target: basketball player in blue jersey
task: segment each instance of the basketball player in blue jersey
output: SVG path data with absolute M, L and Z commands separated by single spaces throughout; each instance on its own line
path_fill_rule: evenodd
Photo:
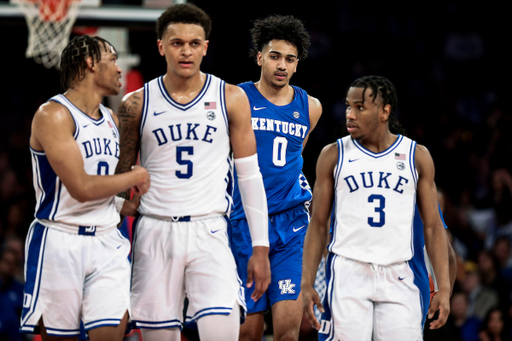
M 267 289 L 270 277 L 267 204 L 256 152 L 256 143 L 251 126 L 249 102 L 243 90 L 214 76 L 200 71 L 200 64 L 207 51 L 211 20 L 205 12 L 191 3 L 170 6 L 157 20 L 158 49 L 167 62 L 166 74 L 149 82 L 123 99 L 118 113 L 121 120 L 121 157 L 116 173 L 128 171 L 140 152 L 140 162 L 151 173 L 152 185 L 148 193 L 142 197 L 139 209 L 140 216 L 135 223 L 132 256 L 133 265 L 132 286 L 132 322 L 142 330 L 144 341 L 179 341 L 182 324 L 196 322 L 201 340 L 238 341 L 241 311 L 245 317 L 245 300 L 241 281 L 237 276 L 235 260 L 229 248 L 228 227 L 232 201 L 232 153 L 238 172 L 238 183 L 248 216 L 253 244 L 253 255 L 249 263 L 249 286 L 254 288 L 253 298 L 258 299 Z M 185 294 L 189 302 L 185 317 L 183 313 Z
M 102 38 L 86 36 L 73 38 L 61 54 L 61 81 L 66 93 L 53 97 L 39 108 L 33 117 L 30 141 L 36 198 L 35 219 L 27 234 L 26 245 L 24 300 L 20 331 L 28 333 L 40 332 L 44 340 L 78 340 L 81 320 L 91 341 L 122 340 L 127 325 L 130 294 L 130 266 L 127 259 L 130 249 L 129 241 L 118 232 L 119 214 L 134 215 L 139 201 L 127 202 L 113 196 L 117 193 L 135 186 L 136 194 L 141 195 L 148 191 L 149 175 L 145 168 L 136 166 L 128 173 L 113 176 L 119 157 L 119 133 L 117 129 L 118 120 L 111 110 L 101 104 L 103 96 L 119 94 L 121 70 L 117 64 L 117 55 L 113 46 Z
M 311 200 L 311 190 L 302 172 L 303 161 L 302 154 L 310 133 L 316 125 L 322 112 L 321 104 L 317 99 L 310 96 L 301 88 L 290 85 L 290 79 L 297 69 L 298 61 L 306 58 L 310 40 L 309 36 L 302 22 L 292 16 L 270 16 L 256 21 L 251 31 L 253 43 L 252 55 L 261 69 L 260 79 L 256 82 L 247 82 L 239 85 L 248 95 L 252 112 L 251 120 L 256 139 L 258 158 L 267 196 L 269 219 L 270 256 L 272 279 L 268 291 L 257 301 L 248 301 L 248 316 L 241 328 L 240 340 L 262 340 L 264 325 L 263 313 L 272 308 L 274 340 L 298 340 L 302 317 L 302 297 L 300 293 L 303 242 L 309 221 L 308 207 Z M 247 265 L 252 253 L 247 217 L 243 207 L 239 187 L 235 185 L 234 194 L 234 208 L 231 216 L 232 226 L 232 249 L 238 264 L 239 275 L 244 281 L 247 277 Z M 246 297 L 251 296 L 252 288 L 247 288 Z
M 327 291 L 328 301 L 334 324 L 323 328 L 333 328 L 332 340 L 422 340 L 422 306 L 420 290 L 415 282 L 415 276 L 408 263 L 413 255 L 413 221 L 416 202 L 423 222 L 426 248 L 431 258 L 439 289 L 432 301 L 428 313 L 429 317 L 439 310 L 439 317 L 431 323 L 430 328 L 436 329 L 444 325 L 449 314 L 450 283 L 447 238 L 439 215 L 433 162 L 426 148 L 405 137 L 390 133 L 390 125 L 398 124 L 395 115 L 397 100 L 395 88 L 385 77 L 369 76 L 354 81 L 346 93 L 348 136 L 323 148 L 317 163 L 317 178 L 314 189 L 315 208 L 305 242 L 302 287 L 306 314 L 315 328 L 321 327 L 314 316 L 313 305 L 323 308 L 313 287 L 316 272 L 328 234 L 328 220 L 332 209 L 333 233 L 328 248 L 331 254 L 328 271 L 330 275 Z

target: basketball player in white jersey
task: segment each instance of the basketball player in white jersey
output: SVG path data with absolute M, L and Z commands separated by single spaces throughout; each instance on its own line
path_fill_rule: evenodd
M 433 265 L 439 288 L 431 303 L 428 314 L 430 318 L 439 309 L 439 317 L 429 326 L 434 330 L 445 324 L 449 314 L 450 279 L 446 234 L 439 213 L 432 158 L 426 148 L 401 135 L 395 135 L 390 132 L 390 125 L 398 124 L 395 117 L 397 99 L 394 87 L 385 77 L 369 76 L 354 81 L 347 91 L 346 100 L 347 109 L 346 116 L 349 135 L 323 148 L 317 163 L 317 177 L 314 189 L 315 207 L 305 242 L 302 288 L 305 312 L 314 327 L 323 331 L 333 328 L 332 340 L 422 340 L 422 305 L 420 292 L 408 262 L 413 257 L 413 221 L 416 202 L 424 225 L 425 243 Z M 328 248 L 332 255 L 329 268 L 330 278 L 326 294 L 334 325 L 320 325 L 313 313 L 313 304 L 324 310 L 312 286 L 328 233 L 328 222 L 332 207 L 332 238 Z
M 130 291 L 129 241 L 118 232 L 119 214 L 135 215 L 137 204 L 114 197 L 116 193 L 136 186 L 136 193 L 141 195 L 148 191 L 149 175 L 145 168 L 135 167 L 125 174 L 113 175 L 119 156 L 119 135 L 116 116 L 101 104 L 103 96 L 119 94 L 121 71 L 117 64 L 117 54 L 112 45 L 103 39 L 86 35 L 73 39 L 62 52 L 61 79 L 65 93 L 53 97 L 39 108 L 33 119 L 30 141 L 36 198 L 35 220 L 30 227 L 26 241 L 24 303 L 21 320 L 21 332 L 40 332 L 44 340 L 78 340 L 81 320 L 90 340 L 122 340 L 128 319 Z
M 132 293 L 132 322 L 141 330 L 145 341 L 180 340 L 180 331 L 184 323 L 197 323 L 201 340 L 238 340 L 241 307 L 245 308 L 244 292 L 229 245 L 228 228 L 232 199 L 232 152 L 238 173 L 238 180 L 251 231 L 253 255 L 249 265 L 249 283 L 256 288 L 251 298 L 258 299 L 267 288 L 270 280 L 267 202 L 257 159 L 255 139 L 251 124 L 249 101 L 243 90 L 214 76 L 200 72 L 200 64 L 207 51 L 211 22 L 209 16 L 195 5 L 187 3 L 173 6 L 166 10 L 157 21 L 158 49 L 167 62 L 166 74 L 149 82 L 123 99 L 118 113 L 121 120 L 121 158 L 116 172 L 126 172 L 140 151 L 140 163 L 149 170 L 152 180 L 151 190 L 141 198 L 139 210 L 140 216 L 134 223 Z M 185 317 L 183 311 L 185 295 L 189 302 Z

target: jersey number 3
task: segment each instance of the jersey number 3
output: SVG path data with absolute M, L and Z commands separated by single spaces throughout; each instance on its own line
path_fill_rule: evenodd
M 380 195 L 374 194 L 373 194 L 368 197 L 368 202 L 371 203 L 378 201 L 378 206 L 375 207 L 374 210 L 377 213 L 379 213 L 379 217 L 378 220 L 377 220 L 372 217 L 368 217 L 368 224 L 372 227 L 377 227 L 379 228 L 385 225 L 385 214 L 384 210 L 385 206 L 385 197 L 379 194 Z

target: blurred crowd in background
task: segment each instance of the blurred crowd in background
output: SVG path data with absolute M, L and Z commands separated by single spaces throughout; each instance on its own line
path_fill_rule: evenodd
M 228 17 L 216 2 L 193 1 L 211 15 L 214 23 L 209 52 L 203 64 L 203 71 L 212 73 L 232 83 L 258 79 L 259 69 L 248 57 L 250 21 L 269 14 L 293 14 L 305 21 L 311 35 L 312 43 L 308 59 L 300 62 L 292 83 L 303 88 L 322 102 L 324 113 L 304 152 L 305 165 L 304 172 L 314 187 L 316 159 L 322 147 L 344 134 L 346 88 L 355 79 L 363 75 L 378 74 L 391 79 L 398 91 L 398 118 L 406 130 L 406 135 L 429 148 L 436 167 L 436 181 L 440 194 L 440 203 L 458 261 L 457 279 L 451 301 L 451 315 L 446 326 L 435 332 L 425 327 L 425 340 L 512 340 L 512 112 L 509 104 L 511 68 L 503 41 L 506 12 L 495 7 L 476 6 L 450 1 L 441 6 L 412 4 L 404 6 L 345 1 L 312 9 L 289 4 L 272 11 L 262 4 L 247 12 L 241 1 L 232 3 L 236 13 L 243 9 L 247 16 Z M 11 330 L 16 330 L 22 305 L 24 239 L 33 217 L 35 202 L 29 146 L 31 118 L 38 106 L 60 91 L 57 70 L 47 70 L 24 57 L 27 35 L 26 27 L 20 26 L 2 39 L 1 66 L 15 70 L 15 77 L 4 77 L 1 85 L 0 138 L 0 340 L 21 340 L 19 335 L 8 336 Z M 165 72 L 165 62 L 158 61 L 154 32 L 141 30 L 130 34 L 131 50 L 142 57 L 138 69 L 146 82 Z M 303 340 L 314 339 L 306 331 Z

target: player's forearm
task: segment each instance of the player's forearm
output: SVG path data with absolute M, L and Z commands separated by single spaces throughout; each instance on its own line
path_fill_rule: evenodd
M 439 290 L 445 291 L 449 293 L 451 292 L 448 250 L 446 234 L 442 225 L 439 226 L 425 227 L 425 243 L 427 250 L 429 256 L 433 266 Z
M 453 248 L 447 237 L 448 250 L 449 264 L 449 268 L 450 288 L 450 293 L 452 293 L 456 278 L 457 272 L 457 257 Z
M 250 232 L 253 247 L 258 246 L 269 247 L 268 230 L 268 212 L 266 195 L 261 174 L 259 170 L 257 154 L 248 157 L 235 159 L 235 165 L 237 172 L 239 189 Z
M 309 285 L 313 286 L 315 280 L 318 267 L 322 257 L 327 240 L 327 223 L 317 223 L 313 221 L 309 224 L 304 243 L 303 262 L 302 283 L 305 285 Z
M 77 186 L 73 189 L 68 188 L 71 196 L 80 202 L 84 202 L 103 199 L 111 197 L 136 185 L 145 181 L 146 173 L 145 169 L 138 169 L 127 173 L 112 176 L 94 175 L 85 175 L 81 180 L 76 182 Z

